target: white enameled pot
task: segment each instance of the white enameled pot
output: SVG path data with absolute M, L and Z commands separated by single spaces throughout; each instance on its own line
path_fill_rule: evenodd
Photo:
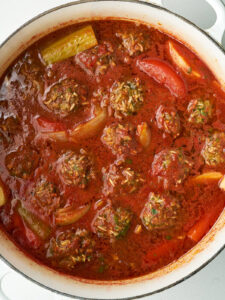
M 220 45 L 223 31 L 225 27 L 225 11 L 218 0 L 207 0 L 214 8 L 217 14 L 217 20 L 214 26 L 207 32 L 218 41 L 213 40 L 210 36 L 188 21 L 162 8 L 160 0 L 152 0 L 156 5 L 134 0 L 124 0 L 114 1 L 108 0 L 90 1 L 86 0 L 66 4 L 48 11 L 36 17 L 24 25 L 11 35 L 0 47 L 0 76 L 14 59 L 29 45 L 48 33 L 54 30 L 70 24 L 85 20 L 106 18 L 110 17 L 116 19 L 128 19 L 146 23 L 174 36 L 194 51 L 208 66 L 225 89 L 225 53 Z M 180 282 L 194 274 L 209 262 L 224 248 L 225 242 L 225 210 L 210 231 L 196 246 L 177 261 L 151 274 L 130 280 L 107 282 L 102 282 L 79 279 L 60 274 L 34 261 L 17 248 L 1 230 L 0 233 L 0 257 L 14 269 L 35 282 L 53 291 L 78 298 L 101 299 L 132 299 L 155 293 L 168 288 Z

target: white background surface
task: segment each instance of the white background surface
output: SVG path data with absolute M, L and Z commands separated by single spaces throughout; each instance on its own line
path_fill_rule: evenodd
M 182 283 L 170 289 L 158 294 L 144 299 L 159 300 L 225 300 L 225 251 L 223 251 L 215 260 L 194 276 Z M 65 0 L 0 0 L 0 43 L 10 34 L 25 22 L 40 13 L 55 6 L 69 2 Z M 0 261 L 0 278 L 6 274 L 1 283 L 2 289 L 7 295 L 9 300 L 63 300 L 69 298 L 57 295 L 42 288 L 34 284 L 8 268 L 4 263 Z M 208 6 L 204 6 L 204 0 L 164 0 L 170 9 L 185 16 L 202 27 L 206 28 L 213 23 L 215 15 Z M 6 299 L 2 297 L 0 291 L 0 300 Z M 225 44 L 225 34 L 224 36 L 224 46 Z

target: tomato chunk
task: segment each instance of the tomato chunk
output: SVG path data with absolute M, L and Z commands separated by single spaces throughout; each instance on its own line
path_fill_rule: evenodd
M 39 129 L 43 132 L 48 132 L 61 131 L 65 129 L 64 125 L 62 123 L 58 122 L 54 122 L 42 117 L 40 117 L 37 119 L 38 129 Z
M 144 58 L 146 59 L 139 60 L 138 59 L 137 64 L 141 71 L 142 71 L 159 83 L 164 85 L 168 88 L 172 95 L 176 97 L 182 98 L 185 97 L 186 93 L 186 89 L 184 81 L 182 79 L 169 64 L 156 58 Z

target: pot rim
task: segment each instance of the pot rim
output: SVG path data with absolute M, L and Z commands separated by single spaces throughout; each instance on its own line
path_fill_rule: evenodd
M 19 27 L 8 36 L 0 45 L 0 49 L 15 35 L 24 28 L 28 26 L 36 20 L 51 13 L 59 10 L 63 8 L 91 2 L 123 2 L 134 3 L 148 6 L 149 7 L 153 7 L 157 9 L 165 11 L 167 13 L 175 16 L 179 19 L 187 23 L 193 27 L 198 31 L 204 35 L 213 42 L 216 47 L 225 55 L 225 50 L 219 42 L 218 42 L 205 31 L 195 24 L 184 17 L 177 14 L 173 12 L 162 6 L 148 2 L 144 0 L 77 0 L 54 7 L 43 12 L 30 19 Z M 148 293 L 137 295 L 133 297 L 128 297 L 120 298 L 120 300 L 138 299 L 156 294 L 166 290 L 177 285 L 182 282 L 183 282 L 200 271 L 219 255 L 225 248 L 225 241 L 224 245 L 211 257 L 208 260 L 195 270 L 171 284 L 164 287 Z M 12 269 L 27 279 L 41 287 L 46 289 L 57 294 L 76 299 L 79 299 L 79 296 L 72 295 L 64 292 L 59 291 L 44 284 L 43 284 L 27 275 L 17 268 L 6 259 L 0 254 L 0 258 Z M 82 297 L 82 299 L 87 300 L 99 300 L 98 298 L 92 298 Z M 101 300 L 108 300 L 108 298 L 101 298 Z

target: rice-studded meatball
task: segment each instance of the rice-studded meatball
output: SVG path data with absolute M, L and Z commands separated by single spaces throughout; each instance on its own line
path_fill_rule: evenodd
M 142 105 L 144 101 L 143 90 L 142 86 L 139 79 L 135 77 L 135 79 L 128 81 L 119 82 L 119 81 L 114 82 L 110 90 L 110 94 L 109 101 L 111 106 L 114 110 L 115 112 L 115 116 L 120 118 L 121 116 L 122 115 L 127 116 L 135 114 L 139 109 Z
M 13 152 L 10 153 L 6 158 L 6 166 L 11 176 L 20 177 L 18 178 L 28 179 L 34 172 L 38 165 L 39 161 L 38 153 L 34 150 L 29 148 L 23 149 L 25 148 L 21 148 L 20 150 Z
M 61 200 L 60 197 L 59 192 L 56 185 L 48 181 L 46 178 L 43 177 L 39 180 L 38 180 L 31 193 L 32 195 L 33 203 L 43 210 L 45 213 L 50 214 L 58 208 L 60 207 Z
M 130 167 L 126 166 L 123 164 L 118 164 L 114 163 L 109 166 L 110 167 L 105 168 L 104 167 L 102 171 L 103 173 L 103 194 L 107 196 L 110 194 L 115 193 L 119 195 L 122 194 L 128 194 L 136 192 L 141 186 L 145 180 L 142 178 L 141 174 Z
M 150 231 L 159 230 L 163 230 L 167 229 L 171 227 L 175 224 L 177 219 L 179 215 L 180 209 L 181 207 L 179 201 L 173 196 L 169 194 L 162 195 L 151 192 L 149 195 L 148 200 L 145 205 L 141 213 L 141 219 L 143 224 L 146 228 L 146 229 Z
M 189 104 L 187 109 L 188 115 L 188 121 L 191 123 L 199 126 L 200 125 L 207 123 L 212 116 L 212 110 L 213 112 L 212 105 L 212 104 L 210 100 L 206 100 L 199 98 L 200 99 L 195 99 L 191 100 Z
M 128 154 L 134 155 L 138 153 L 139 151 L 137 143 L 135 139 L 135 131 L 134 127 L 130 124 L 129 123 L 125 124 L 114 123 L 104 128 L 103 134 L 101 138 L 102 142 L 111 150 L 113 154 L 126 155 L 130 155 Z
M 180 118 L 178 113 L 175 108 L 171 107 L 166 107 L 162 105 L 160 105 L 156 112 L 156 119 L 157 127 L 161 130 L 171 135 L 175 138 L 176 137 L 180 134 Z
M 15 134 L 18 130 L 20 126 L 20 122 L 18 118 L 15 116 L 10 116 L 8 117 L 0 118 L 0 129 L 1 129 L 8 134 Z
M 86 92 L 84 88 L 84 87 L 79 86 L 77 82 L 73 79 L 65 79 L 53 85 L 50 89 L 46 96 L 46 98 L 43 103 L 47 106 L 48 109 L 52 111 L 56 114 L 58 114 L 62 116 L 66 116 L 70 114 L 72 112 L 76 111 L 80 106 L 85 104 L 86 96 Z
M 75 232 L 72 228 L 71 230 L 62 231 L 57 233 L 55 237 L 51 238 L 49 247 L 47 251 L 47 257 L 51 260 L 54 265 L 62 267 L 69 269 L 73 269 L 78 263 L 85 263 L 91 261 L 94 253 L 94 249 L 95 243 L 90 234 L 87 230 L 83 229 L 77 229 Z
M 216 131 L 210 137 L 206 138 L 206 140 L 203 148 L 201 152 L 201 156 L 202 155 L 204 159 L 206 164 L 210 166 L 216 166 L 225 163 L 225 133 Z
M 21 80 L 17 90 L 22 96 L 23 94 L 23 98 L 30 102 L 30 96 L 31 98 L 33 94 L 41 93 L 42 94 L 43 93 L 44 81 L 43 79 L 44 69 L 38 62 L 37 60 L 38 56 L 37 51 L 36 53 L 32 53 L 29 51 L 27 51 L 22 59 L 15 66 L 15 71 L 19 73 L 19 75 L 22 80 Z M 12 82 L 15 80 L 11 80 Z
M 59 158 L 58 163 L 58 171 L 63 182 L 68 185 L 72 185 L 77 186 L 83 189 L 86 187 L 91 179 L 95 178 L 92 161 L 90 157 L 84 149 L 80 149 L 80 153 L 72 152 L 74 151 L 69 151 L 65 153 Z
M 164 189 L 170 189 L 178 187 L 186 178 L 193 164 L 189 158 L 185 155 L 181 149 L 165 149 L 155 155 L 152 165 L 152 176 L 158 176 L 158 180 L 163 183 Z
M 126 50 L 130 56 L 134 56 L 140 54 L 144 52 L 150 48 L 150 38 L 149 36 L 144 34 L 141 32 L 135 33 L 125 32 L 121 33 L 116 33 L 116 36 L 122 40 L 122 45 Z
M 17 135 L 16 134 L 22 130 L 22 127 L 20 121 L 18 117 L 13 115 L 9 116 L 7 116 L 3 113 L 2 112 L 2 117 L 0 117 L 0 139 L 1 141 L 1 137 L 4 144 L 5 142 L 9 143 L 13 142 L 13 138 Z
M 99 211 L 98 211 L 92 223 L 92 227 L 94 232 L 100 237 L 103 237 L 113 239 L 125 236 L 130 226 L 130 224 L 132 217 L 132 213 L 128 210 L 122 207 L 114 208 L 110 205 L 108 205 Z

